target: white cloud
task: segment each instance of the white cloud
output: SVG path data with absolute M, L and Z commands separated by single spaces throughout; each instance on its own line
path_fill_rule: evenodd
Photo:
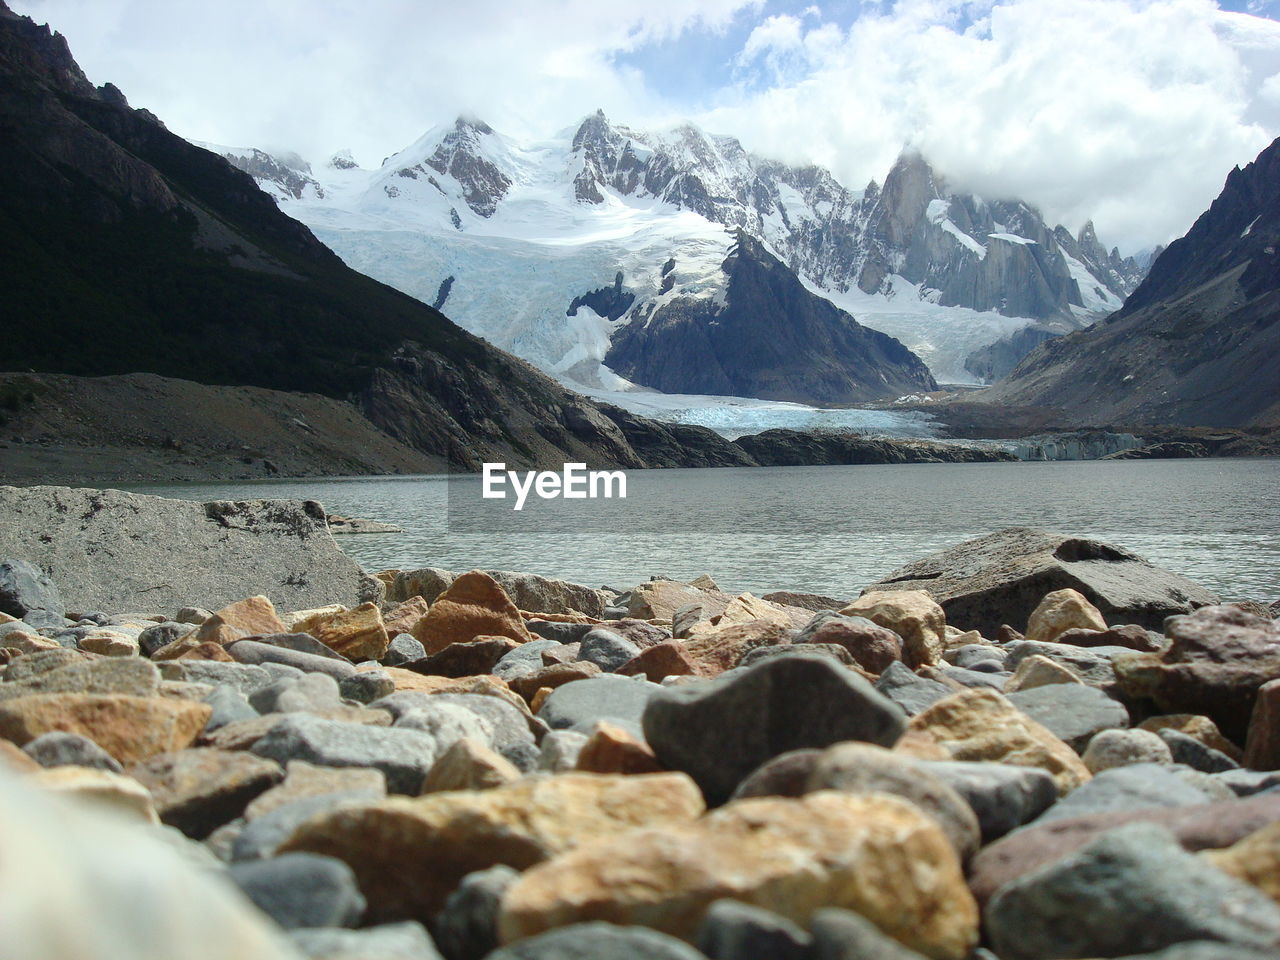
M 806 57 L 802 76 L 760 92 L 747 86 L 702 119 L 710 127 L 738 132 L 747 146 L 795 160 L 815 158 L 852 185 L 882 176 L 903 144 L 915 144 L 957 183 L 990 197 L 1018 196 L 1039 204 L 1047 216 L 1075 228 L 1092 216 L 1104 240 L 1131 250 L 1180 235 L 1217 194 L 1231 166 L 1248 161 L 1280 131 L 1280 107 L 1272 78 L 1280 68 L 1280 24 L 1221 11 L 1207 0 L 1023 0 L 965 6 L 973 24 L 957 32 L 959 5 L 913 0 L 860 18 L 832 44 L 828 28 L 819 43 L 808 42 L 819 31 L 794 23 L 801 36 L 775 31 L 785 41 L 793 77 L 797 55 Z
M 149 107 L 181 135 L 221 143 L 291 148 L 314 158 L 348 145 L 362 162 L 374 163 L 460 113 L 472 113 L 516 134 L 546 135 L 601 106 L 612 113 L 641 121 L 666 117 L 670 107 L 653 95 L 636 71 L 614 67 L 614 54 L 676 39 L 686 30 L 722 31 L 738 11 L 756 9 L 763 0 L 540 0 L 536 3 L 484 0 L 450 3 L 416 0 L 220 0 L 13 0 L 13 8 L 66 33 L 77 60 L 95 83 L 115 82 L 135 105 Z
M 827 22 L 838 5 L 777 7 L 762 0 L 571 0 L 438 2 L 434 0 L 221 0 L 13 0 L 14 8 L 62 29 L 92 80 L 113 82 L 183 135 L 223 143 L 293 149 L 316 160 L 345 145 L 372 164 L 464 111 L 516 135 L 547 136 L 600 106 L 618 121 L 641 127 L 690 116 L 712 131 L 736 135 L 750 148 L 786 159 L 823 163 L 852 187 L 883 177 L 902 145 L 914 143 L 957 183 L 989 196 L 1018 195 L 1074 229 L 1092 216 L 1104 241 L 1132 250 L 1181 234 L 1216 195 L 1232 165 L 1249 161 L 1280 129 L 1280 23 L 1219 10 L 1211 0 L 865 0 L 851 26 Z M 671 91 L 647 54 L 661 49 L 697 49 L 688 36 L 737 37 L 735 17 L 752 17 L 739 47 L 703 71 L 725 77 L 720 90 Z

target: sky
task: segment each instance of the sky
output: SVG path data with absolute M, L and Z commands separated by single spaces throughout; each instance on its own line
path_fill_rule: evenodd
M 818 162 L 855 190 L 883 177 L 904 146 L 919 149 L 954 186 L 991 198 L 1023 198 L 1074 231 L 1091 218 L 1103 242 L 1131 253 L 1180 236 L 1217 195 L 1230 168 L 1248 162 L 1280 132 L 1280 0 L 607 0 L 219 0 L 8 0 L 12 8 L 62 32 L 91 81 L 116 83 L 135 106 L 148 107 L 183 137 L 228 145 L 293 151 L 318 164 L 343 147 L 369 167 L 459 114 L 478 116 L 503 133 L 522 138 L 549 138 L 600 107 L 614 121 L 643 130 L 691 120 L 709 131 L 737 136 L 749 150 L 791 162 Z

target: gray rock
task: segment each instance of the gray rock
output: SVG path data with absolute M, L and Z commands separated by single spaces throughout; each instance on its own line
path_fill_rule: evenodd
M 23 747 L 23 751 L 43 767 L 48 768 L 63 766 L 84 766 L 108 771 L 114 773 L 123 773 L 123 768 L 119 762 L 89 738 L 71 732 L 53 731 L 35 738 Z
M 117 694 L 144 697 L 156 696 L 158 692 L 160 674 L 152 662 L 136 657 L 119 657 L 74 662 L 18 680 L 0 683 L 0 701 L 33 694 L 72 693 Z
M 1213 775 L 1214 779 L 1228 787 L 1239 797 L 1245 797 L 1280 787 L 1280 771 L 1257 771 L 1238 769 Z
M 1150 731 L 1136 728 L 1104 730 L 1096 733 L 1081 757 L 1092 774 L 1097 774 L 1105 770 L 1136 763 L 1150 763 L 1171 764 L 1173 759 L 1170 749 L 1160 737 Z
M 395 692 L 395 681 L 383 670 L 367 670 L 358 672 L 342 680 L 339 684 L 339 691 L 342 698 L 365 704 L 373 702 Z
M 401 633 L 392 638 L 386 653 L 382 659 L 382 664 L 386 666 L 403 666 L 426 657 L 426 651 L 422 644 L 411 635 L 407 633 Z
M 826 657 L 844 666 L 852 666 L 857 662 L 846 647 L 835 643 L 791 643 L 756 647 L 744 653 L 735 667 L 750 667 L 760 662 L 774 657 L 806 654 Z
M 526 642 L 506 655 L 493 666 L 492 674 L 508 681 L 531 675 L 543 669 L 542 651 L 560 646 L 559 640 L 543 639 Z
M 940 700 L 951 695 L 954 691 L 943 683 L 918 676 L 904 663 L 896 662 L 891 664 L 880 676 L 875 685 L 877 691 L 895 703 L 910 717 L 921 713 Z
M 880 694 L 861 677 L 822 656 L 778 657 L 705 683 L 656 688 L 642 717 L 647 741 L 665 768 L 689 772 L 712 804 L 725 801 L 744 778 L 768 759 L 786 752 L 807 747 L 824 747 L 846 740 L 858 740 L 891 747 L 905 731 L 906 718 L 901 708 Z M 580 681 L 561 690 L 599 681 Z
M 265 594 L 281 609 L 303 609 L 336 602 L 352 605 L 358 603 L 363 574 L 358 564 L 337 548 L 328 530 L 323 507 L 313 501 L 281 500 L 198 503 L 106 490 L 38 486 L 0 488 L 0 556 L 23 557 L 48 571 L 69 606 L 82 610 L 176 609 L 194 597 L 215 609 L 256 594 Z
M 1275 955 L 1274 951 L 1254 949 L 1231 944 L 1217 943 L 1209 941 L 1195 941 L 1175 945 L 1159 951 L 1126 957 L 1119 960 L 1274 960 Z
M 505 892 L 519 877 L 519 873 L 508 865 L 499 865 L 466 875 L 448 898 L 443 909 L 435 920 L 436 943 L 441 953 L 449 960 L 481 960 L 498 946 L 497 921 L 501 900 Z
M 346 659 L 335 659 L 258 641 L 246 639 L 229 644 L 225 649 L 239 663 L 258 665 L 276 664 L 288 666 L 303 672 L 325 674 L 337 680 L 344 679 L 356 673 L 356 667 Z
M 591 724 L 598 720 L 605 720 L 634 728 L 639 726 L 647 704 L 662 688 L 643 679 L 607 675 L 569 682 L 558 687 L 547 697 L 537 715 L 553 729 L 562 729 Z
M 268 860 L 249 861 L 232 864 L 228 871 L 231 879 L 255 905 L 285 929 L 355 926 L 363 915 L 366 903 L 358 888 L 354 873 L 346 863 L 335 858 L 308 853 L 287 853 Z
M 386 797 L 383 793 L 371 789 L 342 791 L 306 797 L 281 806 L 244 824 L 230 841 L 230 860 L 237 862 L 270 858 L 301 824 L 312 817 L 347 804 L 373 803 Z
M 1203 791 L 1193 786 L 1180 776 L 1176 769 L 1161 764 L 1137 763 L 1105 770 L 1061 799 L 1035 821 L 1036 825 L 1097 813 L 1150 808 L 1167 808 L 1207 804 L 1211 798 Z
M 341 767 L 375 767 L 386 775 L 388 792 L 417 796 L 427 772 L 437 757 L 433 738 L 418 731 L 343 723 L 299 713 L 289 715 L 251 746 L 252 752 L 284 764 L 291 760 L 299 759 L 326 766 Z
M 303 712 L 323 712 L 342 706 L 338 683 L 329 675 L 312 673 L 296 678 L 283 679 L 248 695 L 248 699 L 251 706 L 261 714 Z
M 36 628 L 62 628 L 66 621 L 63 597 L 53 579 L 33 563 L 25 559 L 0 560 L 0 611 L 15 617 Z M 0 549 L 11 556 L 44 557 L 34 550 L 14 551 L 8 541 L 13 541 L 12 532 L 8 528 L 15 522 L 4 508 L 8 492 L 16 488 L 2 487 L 0 491 L 0 516 L 5 516 L 5 523 L 0 525 Z
M 478 713 L 456 703 L 430 702 L 403 713 L 394 723 L 394 728 L 419 731 L 431 737 L 435 744 L 436 756 L 442 756 L 456 741 L 467 738 L 486 745 L 492 744 L 494 734 L 492 724 Z
M 1003 693 L 1008 676 L 1002 673 L 1003 665 L 997 664 L 997 670 L 993 672 L 949 665 L 945 665 L 939 668 L 941 673 L 948 678 L 966 687 L 992 689 Z
M 1128 728 L 1130 721 L 1128 711 L 1123 705 L 1096 688 L 1082 684 L 1058 682 L 1009 694 L 1007 699 L 1024 713 L 1056 735 L 1079 753 L 1083 753 L 1092 737 L 1102 730 Z
M 589 738 L 588 734 L 574 730 L 552 730 L 541 740 L 538 770 L 558 773 L 574 770 L 579 756 Z
M 71 664 L 84 663 L 89 659 L 87 655 L 72 649 L 61 648 L 41 651 L 23 655 L 9 663 L 3 677 L 3 682 L 10 683 L 26 680 Z M 12 626 L 12 624 L 0 625 L 0 632 L 6 626 Z
M 163 661 L 157 664 L 162 678 L 170 680 L 211 684 L 215 686 L 230 686 L 247 695 L 270 686 L 276 681 L 268 670 L 256 665 L 199 660 L 180 660 L 176 661 Z
M 162 647 L 171 643 L 191 632 L 193 628 L 191 624 L 176 622 L 164 622 L 142 630 L 137 637 L 139 644 L 140 653 L 144 656 L 149 657 Z
M 331 929 L 305 929 L 291 931 L 290 936 L 294 946 L 309 960 L 442 960 L 426 929 L 417 922 L 408 921 L 357 930 Z
M 612 595 L 605 591 L 565 581 L 530 574 L 507 571 L 490 570 L 486 572 L 501 586 L 519 610 L 535 613 L 565 614 L 576 611 L 598 619 L 612 600 Z
M 319 640 L 307 633 L 280 633 L 276 634 L 257 635 L 252 638 L 254 642 L 266 644 L 284 649 L 340 661 L 344 663 L 352 663 L 349 659 L 326 645 Z
M 706 960 L 703 954 L 687 944 L 670 936 L 644 927 L 632 926 L 615 926 L 601 921 L 571 925 L 519 941 L 491 953 L 485 960 Z
M 1007 680 L 1011 678 L 1012 674 L 1005 670 L 1003 661 L 995 660 L 981 660 L 971 664 L 967 669 L 972 672 L 994 674 L 1003 674 L 1005 678 L 1004 683 L 1007 684 Z
M 201 624 L 212 616 L 212 612 L 204 608 L 187 606 L 179 609 L 172 619 L 176 622 L 192 625 L 197 625 Z
M 827 908 L 816 911 L 810 923 L 812 942 L 811 952 L 805 960 L 925 960 L 922 955 L 904 946 L 886 935 L 872 922 L 852 911 L 835 908 Z
M 988 662 L 993 660 L 1003 665 L 1008 655 L 1004 648 L 986 644 L 969 644 L 948 650 L 943 655 L 945 661 L 954 665 L 970 669 L 975 669 L 975 664 Z
M 526 622 L 526 627 L 537 636 L 564 644 L 579 642 L 590 632 L 595 628 L 592 624 L 572 623 L 566 623 L 533 619 Z
M 1219 602 L 1217 596 L 1182 577 L 1152 565 L 1128 551 L 1104 542 L 1017 526 L 971 540 L 898 569 L 866 590 L 925 590 L 942 606 L 948 622 L 964 629 L 977 629 L 985 637 L 994 637 L 1004 622 L 1021 627 L 1047 592 L 1065 588 L 1077 589 L 1101 611 L 1108 623 L 1133 623 L 1159 630 L 1165 617 Z
M 823 751 L 814 764 L 805 782 L 805 792 L 829 789 L 858 794 L 883 793 L 902 797 L 936 820 L 964 862 L 980 847 L 980 828 L 976 815 L 964 798 L 924 764 L 876 746 L 858 743 L 839 743 Z
M 640 653 L 640 647 L 608 629 L 596 628 L 582 636 L 578 659 L 595 663 L 606 672 L 613 672 L 628 662 Z
M 693 602 L 677 608 L 672 614 L 672 639 L 686 639 L 693 627 L 705 617 L 705 604 L 698 602 Z
M 801 797 L 808 791 L 809 777 L 823 754 L 824 750 L 807 748 L 783 753 L 766 762 L 740 782 L 731 799 L 735 800 L 765 796 Z
M 1112 662 L 1114 657 L 1121 654 L 1133 654 L 1132 650 L 1122 647 L 1081 647 L 1059 642 L 1042 642 L 1021 640 L 1007 646 L 1006 668 L 1014 671 L 1025 658 L 1035 655 L 1043 656 L 1071 669 L 1088 685 L 1108 689 L 1115 684 L 1116 678 Z
M 243 692 L 231 685 L 216 686 L 203 700 L 213 708 L 205 727 L 205 733 L 209 734 L 229 724 L 255 718 L 261 715 L 250 704 Z
M 921 761 L 920 765 L 957 792 L 970 806 L 978 820 L 983 844 L 989 843 L 1037 817 L 1057 801 L 1058 791 L 1052 776 L 1040 768 L 981 762 Z
M 984 923 L 996 953 L 1005 960 L 1051 960 L 1075 957 L 1115 957 L 1155 950 L 1185 941 L 1206 940 L 1274 950 L 1280 943 L 1280 907 L 1255 887 L 1231 877 L 1181 847 L 1171 831 L 1154 825 L 1136 822 L 1107 832 L 1075 853 L 1006 884 L 988 901 Z
M 466 708 L 488 722 L 493 731 L 490 738 L 493 749 L 526 773 L 536 769 L 539 755 L 536 741 L 525 716 L 514 706 L 496 697 L 477 694 L 428 694 L 421 692 L 403 691 L 369 704 L 370 708 L 386 710 L 397 720 L 412 709 L 443 704 L 452 704 Z
M 1223 753 L 1178 730 L 1167 728 L 1157 731 L 1157 734 L 1169 748 L 1173 762 L 1185 765 L 1205 773 L 1220 773 L 1241 768 L 1239 764 Z
M 697 947 L 710 960 L 808 960 L 809 935 L 789 919 L 765 909 L 730 899 L 720 899 L 711 904 L 705 914 L 695 941 Z

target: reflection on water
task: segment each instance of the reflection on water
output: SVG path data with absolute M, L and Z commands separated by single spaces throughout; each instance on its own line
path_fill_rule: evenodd
M 1280 459 L 902 465 L 630 471 L 627 500 L 534 500 L 516 514 L 509 501 L 481 500 L 479 477 L 366 478 L 131 486 L 135 491 L 194 500 L 295 497 L 320 500 L 330 512 L 394 522 L 404 528 L 404 534 L 343 536 L 338 542 L 369 569 L 438 566 L 456 570 L 478 567 L 520 570 L 622 588 L 659 574 L 684 579 L 708 572 L 728 591 L 795 589 L 848 597 L 901 564 L 1001 527 L 1028 524 L 1111 541 L 1225 595 L 1270 600 L 1280 597 Z

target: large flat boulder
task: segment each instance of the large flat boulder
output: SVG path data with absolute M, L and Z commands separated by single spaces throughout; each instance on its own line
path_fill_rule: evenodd
M 946 550 L 899 568 L 883 580 L 868 587 L 866 591 L 923 590 L 944 608 L 947 623 L 992 638 L 1003 623 L 1023 630 L 1032 613 L 1048 593 L 1065 589 L 1075 589 L 1099 610 L 1110 625 L 1134 623 L 1158 630 L 1167 616 L 1184 613 L 1219 601 L 1216 595 L 1181 576 L 1155 566 L 1127 550 L 1104 542 L 1031 528 L 1014 527 L 964 542 Z
M 276 500 L 193 502 L 107 490 L 38 486 L 24 488 L 0 487 L 0 558 L 29 560 L 52 578 L 69 610 L 173 610 L 193 603 L 214 610 L 252 595 L 265 594 L 278 607 L 285 610 L 317 607 L 334 602 L 357 606 L 364 576 L 360 566 L 337 547 L 327 528 L 325 509 L 316 501 Z

